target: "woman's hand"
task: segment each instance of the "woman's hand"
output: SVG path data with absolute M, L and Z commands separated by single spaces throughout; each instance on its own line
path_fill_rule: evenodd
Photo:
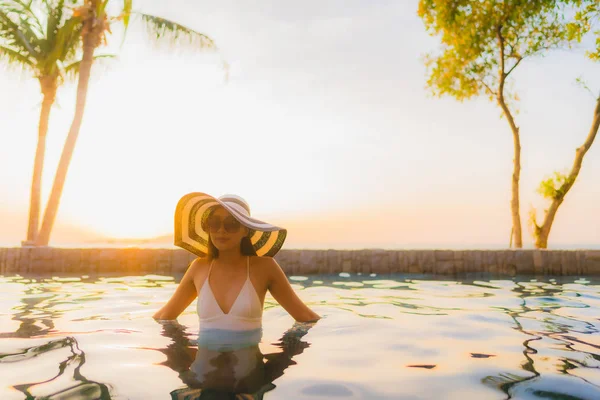
M 297 295 L 290 284 L 285 274 L 276 261 L 272 258 L 268 258 L 264 260 L 267 265 L 269 276 L 269 285 L 268 289 L 277 302 L 298 322 L 311 322 L 319 320 L 320 316 L 307 307 Z

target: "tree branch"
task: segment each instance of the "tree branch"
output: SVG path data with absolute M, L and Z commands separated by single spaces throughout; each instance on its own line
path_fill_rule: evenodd
M 485 87 L 489 94 L 493 96 L 497 96 L 497 94 L 487 85 L 483 79 L 479 79 L 478 82 L 479 82 Z
M 506 72 L 505 77 L 508 77 L 510 74 L 519 64 L 524 58 L 525 57 L 518 57 L 516 63 Z

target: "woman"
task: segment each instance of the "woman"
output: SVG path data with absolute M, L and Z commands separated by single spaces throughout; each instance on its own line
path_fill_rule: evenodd
M 258 345 L 262 337 L 262 315 L 265 296 L 268 291 L 297 322 L 312 322 L 321 318 L 299 299 L 281 268 L 272 257 L 279 251 L 286 237 L 286 230 L 250 217 L 250 207 L 240 196 L 226 195 L 218 199 L 203 193 L 190 193 L 182 198 L 177 205 L 175 216 L 175 244 L 200 256 L 191 263 L 172 297 L 153 317 L 158 320 L 175 320 L 198 295 L 197 310 L 200 322 L 196 358 L 183 380 L 191 387 L 233 393 L 261 393 L 269 387 L 264 385 L 266 372 Z
M 260 331 L 262 324 L 262 313 L 267 290 L 281 306 L 298 322 L 317 321 L 320 317 L 303 303 L 295 293 L 282 269 L 272 257 L 279 251 L 286 237 L 286 230 L 250 217 L 250 207 L 240 196 L 226 195 L 216 198 L 206 194 L 195 192 L 182 197 L 177 206 L 175 216 L 175 244 L 200 256 L 191 263 L 172 297 L 153 317 L 159 320 L 176 319 L 198 295 L 197 309 L 200 322 L 200 330 L 254 331 Z

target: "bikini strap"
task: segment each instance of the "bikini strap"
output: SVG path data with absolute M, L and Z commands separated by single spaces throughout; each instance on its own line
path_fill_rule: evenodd
M 214 260 L 214 257 L 211 261 L 209 268 L 208 274 L 206 279 L 208 280 L 210 276 L 210 274 Z

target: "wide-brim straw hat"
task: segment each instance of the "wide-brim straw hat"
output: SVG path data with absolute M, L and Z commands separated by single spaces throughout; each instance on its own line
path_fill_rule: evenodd
M 216 198 L 205 193 L 193 192 L 183 196 L 179 201 L 176 208 L 174 220 L 175 225 L 174 244 L 199 256 L 203 257 L 207 255 L 209 234 L 204 228 L 206 219 L 212 207 L 219 205 L 223 207 L 244 226 L 250 229 L 250 241 L 258 256 L 266 256 L 273 257 L 281 248 L 287 235 L 287 230 L 251 217 L 249 204 L 240 196 L 229 194 Z

